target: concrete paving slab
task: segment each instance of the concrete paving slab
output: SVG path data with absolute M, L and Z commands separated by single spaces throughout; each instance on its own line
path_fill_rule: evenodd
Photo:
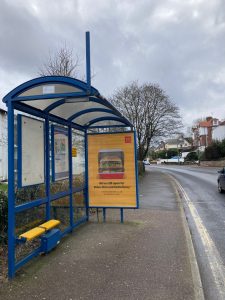
M 160 172 L 156 171 L 149 171 L 140 183 L 140 210 L 125 210 L 124 216 L 125 224 L 119 224 L 119 210 L 107 210 L 107 223 L 97 222 L 96 214 L 92 216 L 89 223 L 82 226 L 64 239 L 57 248 L 48 255 L 39 257 L 31 262 L 19 272 L 15 280 L 4 285 L 0 290 L 0 299 L 93 299 L 189 299 L 196 299 L 195 287 L 190 260 L 190 255 L 185 234 L 185 230 L 181 212 L 179 200 L 170 179 Z

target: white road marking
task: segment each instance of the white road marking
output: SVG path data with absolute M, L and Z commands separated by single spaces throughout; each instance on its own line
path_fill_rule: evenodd
M 188 207 L 195 223 L 197 229 L 203 245 L 204 245 L 205 253 L 206 257 L 207 257 L 214 281 L 218 292 L 218 296 L 217 299 L 225 300 L 225 268 L 223 264 L 222 259 L 217 249 L 206 228 L 204 225 L 202 220 L 197 211 L 197 210 L 185 191 L 179 182 L 173 177 L 177 185 L 182 193 Z

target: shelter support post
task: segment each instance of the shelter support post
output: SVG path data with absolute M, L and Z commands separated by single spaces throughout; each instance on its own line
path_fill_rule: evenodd
M 87 83 L 87 85 L 90 92 L 91 86 L 91 71 L 90 54 L 90 32 L 86 32 L 86 73 L 87 79 L 86 77 Z
M 13 105 L 11 101 L 9 101 L 8 104 L 8 221 L 8 275 L 11 280 L 15 275 L 15 239 L 14 235 L 15 227 L 15 203 L 14 194 L 14 110 Z
M 120 210 L 120 219 L 121 223 L 124 223 L 124 210 L 122 207 Z
M 86 212 L 87 222 L 89 219 L 89 204 L 88 197 L 89 199 L 88 182 L 88 145 L 87 130 L 85 130 L 85 190 L 84 188 L 85 198 Z
M 68 128 L 68 133 L 69 151 L 69 184 L 70 194 L 69 198 L 70 212 L 70 225 L 72 231 L 73 225 L 73 177 L 72 160 L 72 128 L 70 125 Z
M 50 205 L 50 154 L 49 147 L 50 143 L 49 138 L 49 119 L 47 116 L 45 119 L 45 141 L 46 153 L 45 157 L 46 163 L 46 178 L 45 182 L 46 186 L 46 195 L 47 199 L 46 208 L 46 220 L 50 220 L 51 216 Z
M 103 208 L 103 221 L 105 224 L 106 220 L 106 208 Z

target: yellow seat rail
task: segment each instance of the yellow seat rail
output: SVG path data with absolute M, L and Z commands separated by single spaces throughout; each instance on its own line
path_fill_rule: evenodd
M 23 240 L 30 241 L 40 236 L 46 232 L 54 228 L 60 224 L 60 222 L 61 221 L 52 219 L 40 225 L 39 226 L 32 229 L 20 235 L 19 234 L 19 239 Z

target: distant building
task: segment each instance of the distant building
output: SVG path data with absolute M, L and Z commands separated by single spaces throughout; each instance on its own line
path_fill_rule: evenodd
M 199 121 L 192 129 L 193 135 L 193 145 L 199 149 L 200 151 L 204 151 L 204 150 L 207 146 L 211 145 L 213 138 L 213 132 L 218 125 L 219 127 L 219 120 L 216 118 L 212 118 L 211 116 L 209 117 L 208 117 L 204 120 Z
M 186 138 L 182 136 L 184 135 L 181 135 L 176 138 L 172 139 L 169 139 L 165 141 L 165 148 L 166 150 L 173 149 L 178 149 L 182 151 L 186 151 L 191 150 L 192 146 L 192 138 Z
M 214 140 L 223 141 L 221 140 L 225 139 L 225 121 L 221 121 L 223 122 L 219 122 L 219 125 L 213 129 L 212 134 L 212 139 Z
M 7 153 L 7 113 L 5 110 L 0 108 L 0 181 L 8 179 L 7 178 L 8 168 L 7 169 L 8 164 Z
M 165 150 L 165 142 L 161 141 L 158 145 L 159 146 L 155 147 L 154 151 L 156 151 L 156 152 Z

